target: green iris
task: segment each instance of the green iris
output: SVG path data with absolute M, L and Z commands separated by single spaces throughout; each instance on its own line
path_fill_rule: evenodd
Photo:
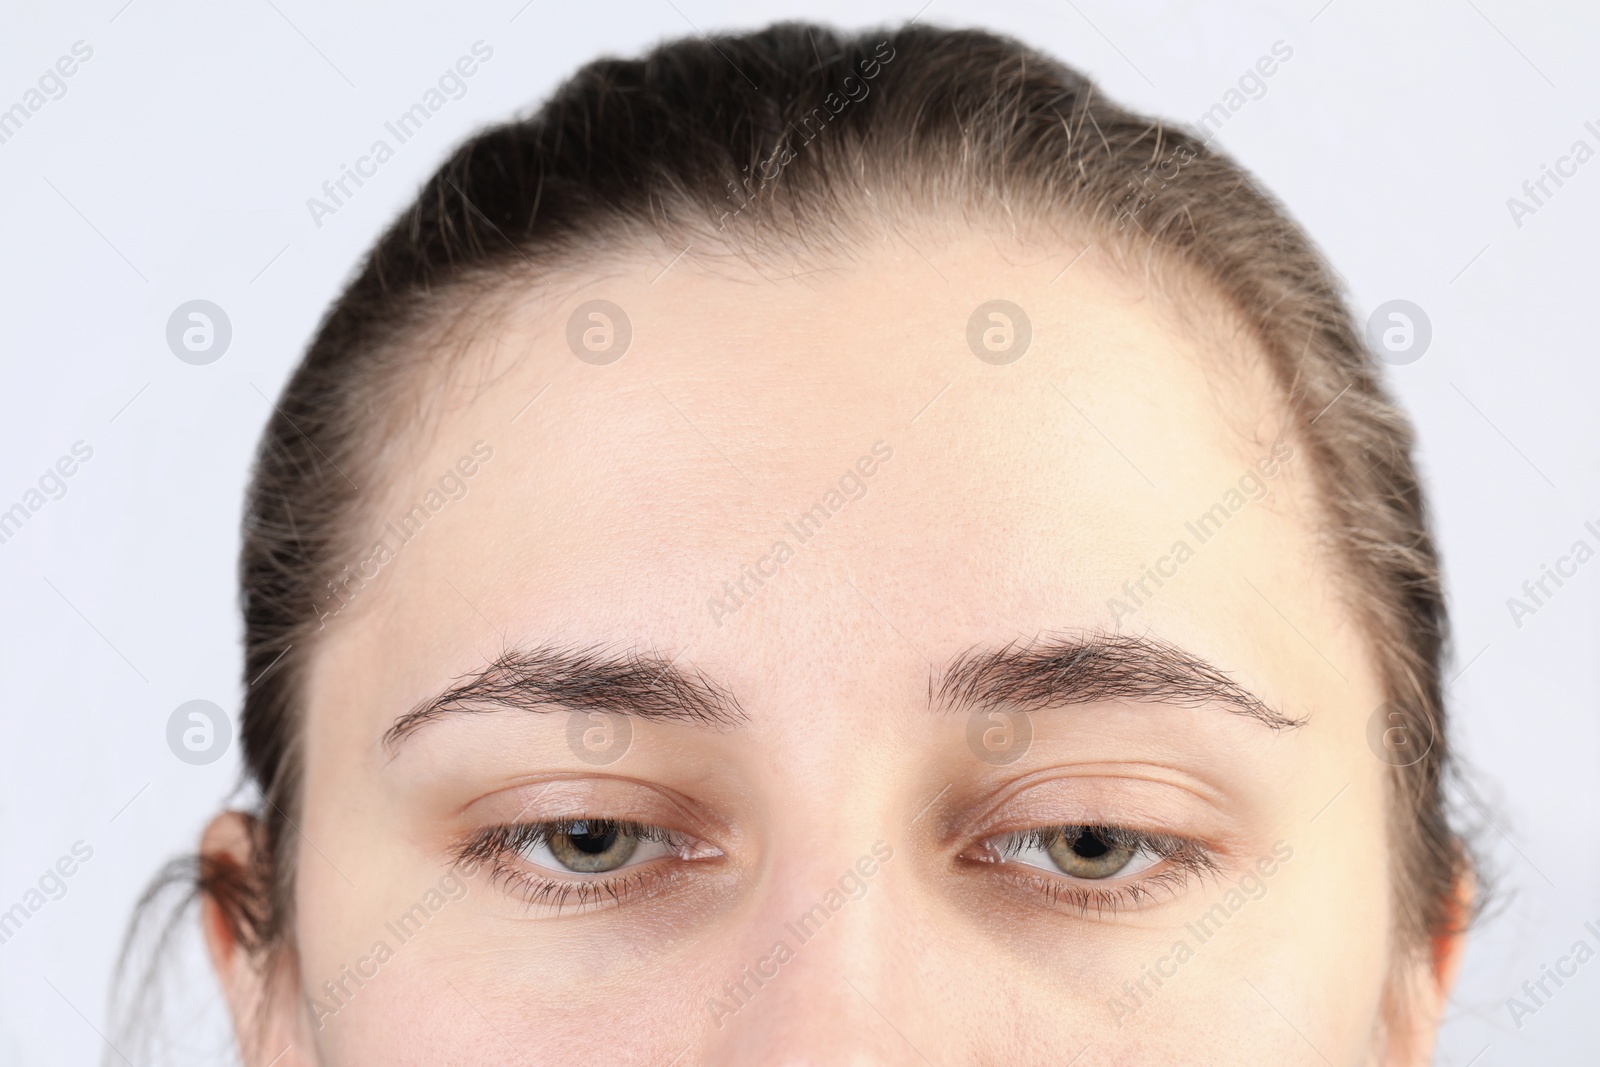
M 1119 873 L 1135 857 L 1136 850 L 1114 841 L 1102 829 L 1090 827 L 1063 827 L 1046 844 L 1046 850 L 1054 863 L 1066 874 L 1085 879 L 1104 879 Z
M 579 821 L 571 824 L 562 832 L 549 834 L 548 845 L 551 853 L 565 868 L 578 873 L 602 873 L 614 870 L 625 864 L 636 851 L 640 838 L 611 822 Z

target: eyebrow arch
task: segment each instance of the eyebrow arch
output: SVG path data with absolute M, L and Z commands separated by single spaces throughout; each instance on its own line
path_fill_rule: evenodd
M 507 650 L 485 666 L 458 679 L 456 683 L 401 715 L 384 734 L 381 742 L 392 754 L 407 737 L 429 723 L 455 714 L 476 714 L 511 709 L 542 713 L 564 710 L 613 712 L 647 719 L 726 729 L 743 725 L 748 718 L 734 697 L 700 672 L 682 669 L 660 653 L 630 649 L 618 652 L 600 648 L 545 647 Z
M 1256 720 L 1274 730 L 1295 729 L 1308 721 L 1285 716 L 1209 662 L 1168 643 L 1144 637 L 1093 631 L 1081 634 L 1052 635 L 995 649 L 974 648 L 956 657 L 939 678 L 929 675 L 929 706 L 946 711 L 968 708 L 1006 708 L 1028 711 L 1107 700 L 1162 703 L 1186 707 L 1221 705 L 1224 709 Z

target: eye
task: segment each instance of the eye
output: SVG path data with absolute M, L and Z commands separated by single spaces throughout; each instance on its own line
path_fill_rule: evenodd
M 1160 839 L 1119 828 L 1083 826 L 1061 826 L 1036 829 L 1007 835 L 992 842 L 992 846 L 1003 859 L 1088 881 L 1127 877 L 1144 872 L 1167 858 Z
M 523 859 L 545 869 L 577 874 L 601 874 L 678 853 L 667 834 L 652 827 L 640 827 L 608 820 L 576 820 L 570 822 L 535 826 L 517 850 Z
M 492 882 L 529 905 L 557 915 L 570 907 L 581 910 L 619 904 L 637 895 L 653 892 L 686 878 L 689 867 L 723 858 L 724 853 L 709 841 L 658 825 L 597 816 L 488 826 L 459 843 L 453 851 L 459 864 L 468 864 L 469 873 L 483 868 Z

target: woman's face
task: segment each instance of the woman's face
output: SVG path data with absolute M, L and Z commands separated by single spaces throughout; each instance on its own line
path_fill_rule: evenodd
M 1099 251 L 1045 256 L 973 235 L 876 242 L 846 268 L 787 276 L 640 256 L 599 277 L 549 285 L 476 339 L 385 495 L 365 553 L 330 601 L 308 688 L 294 932 L 301 997 L 279 1001 L 262 1054 L 283 1064 L 647 1064 L 1344 1064 L 1426 1062 L 1426 1050 L 1383 1051 L 1382 994 L 1393 965 L 1385 771 L 1367 739 L 1381 695 L 1369 650 L 1339 595 L 1337 564 L 1319 550 L 1309 466 L 1253 352 L 1227 330 L 1178 325 L 1157 296 L 1109 272 Z M 632 336 L 614 363 L 623 325 L 573 312 L 593 299 L 623 308 Z M 1023 323 L 974 311 L 1002 298 L 1025 310 Z M 219 949 L 237 1007 L 247 982 Z

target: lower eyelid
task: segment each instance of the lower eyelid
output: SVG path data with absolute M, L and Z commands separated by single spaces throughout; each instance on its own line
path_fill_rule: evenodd
M 631 865 L 600 874 L 587 875 L 577 872 L 559 872 L 523 863 L 512 866 L 503 858 L 488 871 L 492 883 L 504 894 L 530 909 L 538 909 L 552 916 L 575 912 L 623 906 L 638 896 L 648 896 L 671 889 L 688 872 L 682 867 L 653 861 Z
M 1097 880 L 1083 879 L 1026 864 L 996 863 L 992 874 L 1010 887 L 1011 891 L 1024 893 L 1049 909 L 1065 909 L 1081 916 L 1103 918 L 1125 911 L 1136 911 L 1176 900 L 1207 874 L 1206 870 L 1165 861 L 1129 878 L 1116 877 Z

